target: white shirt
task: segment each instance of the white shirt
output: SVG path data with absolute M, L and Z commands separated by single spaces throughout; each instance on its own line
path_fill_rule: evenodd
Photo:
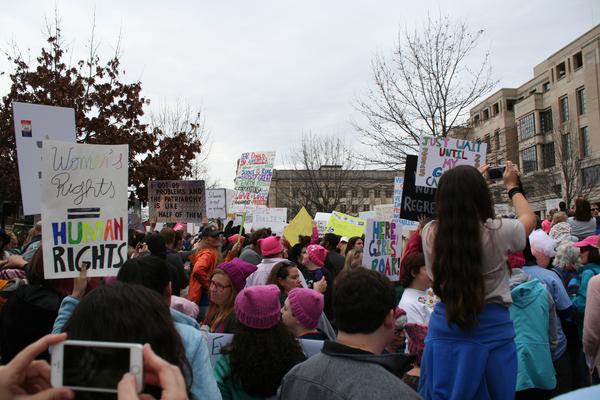
M 428 325 L 432 313 L 436 302 L 436 298 L 431 289 L 424 291 L 410 288 L 406 288 L 403 293 L 399 303 L 399 307 L 406 311 L 408 323 L 417 323 L 423 325 Z

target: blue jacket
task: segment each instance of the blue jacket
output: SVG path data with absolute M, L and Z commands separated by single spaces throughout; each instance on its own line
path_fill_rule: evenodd
M 573 302 L 575 308 L 577 312 L 583 315 L 585 310 L 588 283 L 592 277 L 600 273 L 600 266 L 594 263 L 589 263 L 581 267 L 579 271 L 580 275 L 580 283 L 578 291 L 574 301 Z
M 209 353 L 206 339 L 198 329 L 198 323 L 191 318 L 175 310 L 170 309 L 176 329 L 181 337 L 187 359 L 190 364 L 193 377 L 191 392 L 192 396 L 196 399 L 208 399 L 221 400 L 221 395 L 213 375 L 212 366 L 210 362 Z M 72 314 L 80 299 L 70 296 L 66 296 L 62 302 L 53 329 L 52 333 L 61 333 L 64 326 Z
M 549 335 L 550 315 L 551 310 L 546 289 L 537 278 L 520 284 L 511 290 L 513 303 L 509 310 L 511 319 L 514 325 L 516 334 L 515 341 L 517 349 L 518 366 L 516 391 L 533 388 L 544 389 L 553 389 L 556 385 L 555 371 L 553 365 L 550 348 L 550 339 Z

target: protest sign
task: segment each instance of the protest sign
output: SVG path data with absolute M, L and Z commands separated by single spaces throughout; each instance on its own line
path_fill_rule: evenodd
M 476 168 L 485 163 L 486 159 L 487 144 L 482 142 L 475 142 L 459 139 L 447 137 L 437 137 L 423 136 L 420 140 L 419 156 L 418 161 L 418 170 L 415 185 L 432 188 L 437 188 L 439 179 L 444 172 L 459 165 L 470 165 Z
M 394 209 L 394 205 L 392 204 L 386 204 L 382 205 L 375 205 L 374 207 L 375 215 L 376 215 L 375 219 L 380 220 L 391 220 L 393 217 Z
M 221 355 L 221 349 L 232 341 L 233 337 L 233 334 L 216 333 L 207 333 L 207 339 L 211 365 L 214 366 Z M 319 340 L 300 339 L 299 342 L 303 350 L 307 357 L 311 357 L 321 352 L 324 342 Z
M 403 191 L 404 177 L 394 177 L 394 186 L 393 209 L 393 219 L 396 221 L 400 221 L 401 217 L 402 191 Z
M 423 215 L 427 217 L 434 217 L 435 213 L 435 195 L 436 189 L 434 188 L 415 186 L 415 179 L 417 164 L 417 156 L 407 154 L 406 159 L 405 170 L 400 214 L 402 219 L 413 221 L 418 221 L 419 216 Z
M 227 196 L 226 189 L 206 189 L 206 214 L 208 219 L 225 219 L 227 215 Z
M 283 235 L 288 241 L 292 246 L 299 243 L 299 235 L 306 236 L 312 236 L 312 218 L 305 208 L 303 207 L 284 229 L 283 231 Z
M 156 221 L 165 223 L 174 222 L 194 222 L 201 223 L 206 214 L 206 197 L 204 181 L 194 180 L 189 181 L 179 180 L 168 180 L 160 181 L 150 181 L 148 187 L 149 212 L 150 218 L 156 218 Z
M 76 133 L 74 109 L 16 102 L 12 102 L 15 134 L 15 138 L 23 211 L 25 215 L 41 214 L 40 198 L 41 194 L 41 151 L 43 140 L 47 139 L 75 143 L 76 139 Z
M 273 150 L 269 152 L 255 152 L 243 153 L 240 158 L 237 172 L 235 180 L 235 192 L 233 200 L 233 208 L 236 212 L 241 211 L 250 206 L 266 206 L 270 184 L 273 172 L 273 166 L 276 154 Z
M 364 212 L 359 212 L 359 218 L 364 220 L 371 219 L 376 219 L 376 215 L 375 211 L 362 211 Z
M 335 233 L 336 235 L 349 237 L 358 236 L 362 236 L 365 228 L 366 222 L 359 218 L 335 211 L 331 215 L 326 226 L 325 233 Z
M 546 210 L 547 212 L 553 209 L 560 210 L 559 203 L 565 200 L 559 198 L 555 198 L 553 199 L 549 199 L 545 200 L 545 204 Z
M 317 212 L 315 215 L 314 221 L 317 227 L 318 233 L 321 238 L 326 231 L 327 224 L 331 216 L 331 213 Z
M 252 225 L 253 229 L 270 228 L 273 233 L 281 234 L 287 224 L 287 208 L 268 208 L 257 208 L 254 212 Z
M 128 210 L 127 204 L 128 182 L 128 145 L 90 145 L 44 140 L 42 152 L 42 210 L 42 237 L 44 269 L 45 279 L 69 278 L 78 277 L 81 264 L 88 264 L 88 276 L 114 276 L 127 258 Z
M 399 268 L 401 256 L 402 224 L 394 221 L 386 221 L 368 220 L 365 232 L 363 259 L 362 265 L 367 268 L 379 272 L 387 277 L 392 281 L 399 281 Z
M 404 253 L 404 250 L 411 235 L 414 232 L 418 230 L 419 223 L 418 222 L 402 219 L 401 218 L 400 223 L 402 226 L 402 244 L 401 249 L 402 249 L 401 253 Z

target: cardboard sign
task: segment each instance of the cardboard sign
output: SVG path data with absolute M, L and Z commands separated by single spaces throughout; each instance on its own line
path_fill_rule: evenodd
M 359 218 L 335 211 L 331 215 L 326 227 L 325 233 L 334 233 L 340 236 L 345 236 L 349 238 L 355 236 L 362 236 L 366 225 L 365 221 Z
M 423 136 L 420 143 L 417 175 L 415 185 L 432 188 L 437 188 L 438 182 L 442 174 L 446 171 L 459 165 L 468 165 L 478 167 L 485 162 L 486 158 L 487 144 L 480 142 L 473 142 L 465 140 L 447 137 L 437 137 Z
M 42 171 L 41 164 L 41 152 L 43 140 L 47 139 L 75 143 L 76 139 L 76 133 L 74 109 L 16 102 L 12 102 L 16 145 L 23 210 L 25 215 L 41 214 L 40 193 Z
M 211 365 L 214 366 L 221 355 L 221 349 L 230 343 L 233 339 L 233 334 L 215 333 L 207 333 L 207 339 Z M 299 341 L 302 348 L 307 357 L 311 357 L 319 353 L 323 346 L 323 341 L 316 340 L 300 339 Z
M 45 279 L 70 278 L 79 276 L 80 266 L 85 262 L 88 266 L 88 276 L 115 276 L 127 258 L 128 210 L 127 204 L 128 184 L 128 145 L 98 145 L 78 144 L 46 140 L 43 145 L 42 158 L 42 220 L 42 234 L 44 273 Z
M 266 206 L 270 184 L 273 172 L 273 166 L 276 154 L 273 150 L 269 152 L 259 152 L 243 153 L 240 158 L 237 173 L 235 180 L 235 194 L 233 200 L 233 208 L 236 212 L 241 211 L 250 206 Z
M 411 155 L 406 155 L 405 173 L 402 194 L 401 209 L 400 214 L 402 219 L 413 221 L 418 221 L 419 215 L 424 215 L 428 217 L 435 217 L 435 195 L 436 189 L 424 187 L 415 186 L 416 171 L 417 165 L 417 156 Z
M 376 217 L 375 219 L 380 220 L 390 220 L 393 218 L 394 210 L 394 205 L 392 204 L 386 204 L 382 205 L 375 205 L 374 208 L 375 213 Z
M 227 194 L 226 189 L 206 189 L 206 214 L 208 219 L 225 219 L 227 215 Z
M 321 238 L 326 232 L 326 228 L 330 218 L 331 218 L 331 213 L 317 212 L 315 215 L 314 221 L 317 227 L 318 233 Z
M 206 197 L 204 181 L 165 180 L 163 181 L 150 181 L 148 187 L 149 210 L 150 218 L 155 217 L 157 222 L 194 222 L 201 223 L 206 214 Z
M 287 208 L 258 208 L 254 211 L 252 225 L 253 229 L 270 228 L 273 233 L 281 234 L 287 224 Z
M 402 236 L 402 225 L 394 221 L 386 221 L 368 220 L 365 232 L 363 259 L 362 265 L 367 268 L 379 272 L 387 277 L 392 281 L 399 281 L 399 269 L 401 256 Z
M 404 181 L 404 177 L 394 177 L 394 186 L 393 209 L 393 219 L 396 221 L 400 221 L 401 217 L 401 212 L 402 196 Z
M 284 229 L 283 231 L 283 235 L 288 241 L 292 246 L 299 243 L 299 235 L 306 236 L 312 236 L 312 218 L 305 208 L 303 207 Z

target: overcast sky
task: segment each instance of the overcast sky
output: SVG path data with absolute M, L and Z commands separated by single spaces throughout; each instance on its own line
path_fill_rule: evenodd
M 126 71 L 125 80 L 141 80 L 144 94 L 152 100 L 151 108 L 174 103 L 177 99 L 202 108 L 212 141 L 208 164 L 210 174 L 225 187 L 232 187 L 236 160 L 243 151 L 277 150 L 277 164 L 281 165 L 290 146 L 298 143 L 302 132 L 343 136 L 352 144 L 359 140 L 348 121 L 361 118 L 352 107 L 353 100 L 365 92 L 370 83 L 370 62 L 375 51 L 392 52 L 399 29 L 420 24 L 429 12 L 449 14 L 452 18 L 465 19 L 472 28 L 486 30 L 478 53 L 490 50 L 494 77 L 500 81 L 499 87 L 515 87 L 531 78 L 533 67 L 551 54 L 600 22 L 600 4 L 595 0 L 418 1 L 398 0 L 360 1 L 356 0 L 316 1 L 257 0 L 207 1 L 76 1 L 56 0 L 62 18 L 63 34 L 73 51 L 74 60 L 84 56 L 94 14 L 101 55 L 111 56 L 120 30 L 122 34 L 121 64 Z M 3 0 L 0 15 L 0 48 L 5 49 L 14 40 L 22 50 L 31 49 L 32 56 L 36 56 L 44 40 L 45 18 L 53 17 L 54 1 L 13 1 Z M 5 95 L 8 84 L 6 77 L 0 79 L 0 96 Z M 6 61 L 0 60 L 0 70 L 6 70 Z

